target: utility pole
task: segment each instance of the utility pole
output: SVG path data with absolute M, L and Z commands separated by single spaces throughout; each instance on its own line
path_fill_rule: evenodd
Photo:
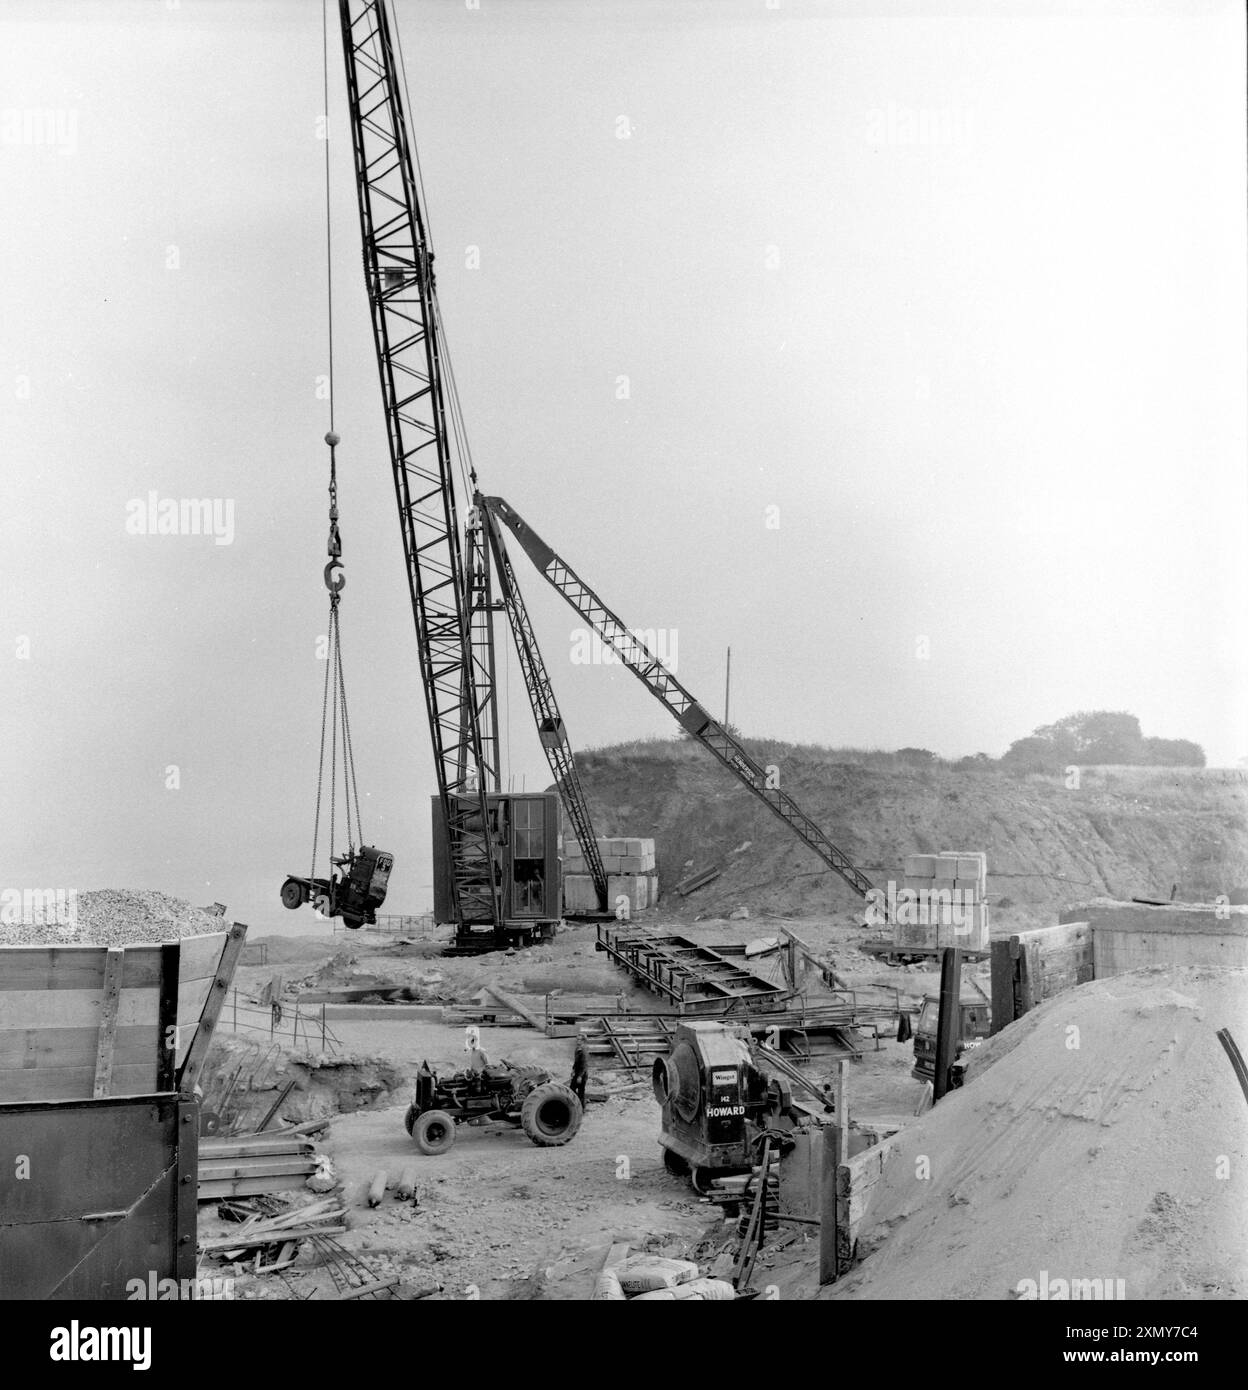
M 725 727 L 729 727 L 729 709 L 730 689 L 731 667 L 731 649 L 730 645 L 727 649 L 726 671 L 725 686 L 725 704 L 724 723 Z

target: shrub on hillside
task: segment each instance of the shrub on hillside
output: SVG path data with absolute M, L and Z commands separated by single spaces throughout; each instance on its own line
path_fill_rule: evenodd
M 1043 772 L 1056 773 L 1071 765 L 1151 765 L 1201 767 L 1205 766 L 1205 755 L 1200 746 L 1190 740 L 1146 738 L 1142 735 L 1138 718 L 1126 711 L 1079 711 L 1046 726 L 1037 727 L 1030 736 L 1014 741 L 1001 760 L 1002 768 L 1019 773 Z

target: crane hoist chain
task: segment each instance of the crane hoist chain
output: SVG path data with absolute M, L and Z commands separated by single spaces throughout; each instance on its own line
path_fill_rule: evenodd
M 342 552 L 337 489 L 336 449 L 341 437 L 331 431 L 324 437 L 330 451 L 328 559 L 323 575 L 325 586 L 329 593 L 329 612 L 327 664 L 324 684 L 314 839 L 310 875 L 315 875 L 321 811 L 324 792 L 326 732 L 330 735 L 329 781 L 329 850 L 332 866 L 339 862 L 334 856 L 336 825 L 338 744 L 341 736 L 347 843 L 346 863 L 355 858 L 356 836 L 363 840 L 356 775 L 342 661 L 339 616 L 340 597 L 346 582 L 341 558 Z

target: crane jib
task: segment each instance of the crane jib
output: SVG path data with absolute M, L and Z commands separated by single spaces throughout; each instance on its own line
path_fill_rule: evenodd
M 787 793 L 780 790 L 734 735 L 715 720 L 645 645 L 633 637 L 623 623 L 561 557 L 533 531 L 503 498 L 483 496 L 480 503 L 489 516 L 506 524 L 543 576 L 616 653 L 627 667 L 671 712 L 681 726 L 721 761 L 735 776 L 797 835 L 814 853 L 860 895 L 867 896 L 873 887 L 869 879 L 837 848 Z

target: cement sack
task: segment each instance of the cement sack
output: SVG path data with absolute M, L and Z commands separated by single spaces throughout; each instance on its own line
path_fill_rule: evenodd
M 719 1279 L 704 1278 L 693 1280 L 675 1287 L 650 1292 L 639 1295 L 631 1301 L 728 1301 L 735 1300 L 736 1294 L 731 1283 Z
M 626 1301 L 626 1296 L 622 1289 L 618 1275 L 614 1269 L 603 1269 L 597 1277 L 590 1301 Z
M 630 1296 L 666 1289 L 697 1279 L 698 1269 L 696 1263 L 650 1255 L 639 1255 L 629 1259 L 616 1271 L 623 1292 Z

